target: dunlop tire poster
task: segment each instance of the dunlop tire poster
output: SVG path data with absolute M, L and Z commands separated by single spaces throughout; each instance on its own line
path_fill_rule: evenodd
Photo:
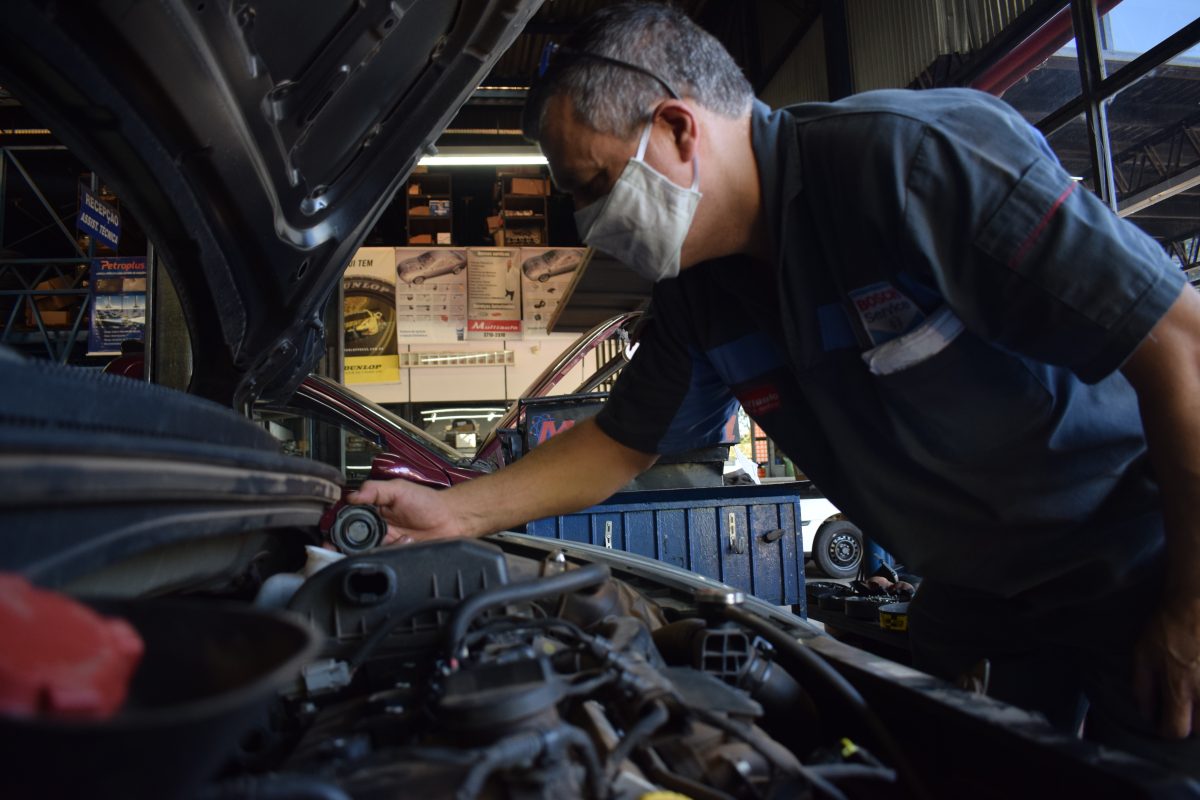
M 398 383 L 400 378 L 396 325 L 396 295 L 395 248 L 389 247 L 359 248 L 345 272 L 343 278 L 344 378 L 346 383 Z

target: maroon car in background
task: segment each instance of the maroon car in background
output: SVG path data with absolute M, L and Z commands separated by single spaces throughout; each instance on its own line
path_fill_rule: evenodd
M 255 416 L 280 442 L 286 453 L 316 460 L 337 468 L 346 478 L 345 494 L 368 479 L 382 480 L 401 479 L 436 488 L 445 488 L 493 470 L 510 460 L 512 451 L 504 445 L 504 432 L 518 429 L 525 406 L 519 401 L 513 404 L 472 456 L 466 456 L 415 425 L 339 383 L 311 374 L 286 403 L 260 404 Z M 632 353 L 631 332 L 642 314 L 631 312 L 612 317 L 579 337 L 535 379 L 520 398 L 524 400 L 551 395 L 560 382 L 603 343 L 617 338 L 623 345 L 572 392 L 578 394 L 591 391 L 618 372 Z M 346 504 L 342 500 L 324 514 L 320 527 L 328 533 Z

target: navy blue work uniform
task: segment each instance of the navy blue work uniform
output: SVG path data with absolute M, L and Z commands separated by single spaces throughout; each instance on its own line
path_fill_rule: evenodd
M 1039 708 L 1064 728 L 1074 724 L 1081 691 L 1098 707 L 1128 702 L 1128 660 L 1140 626 L 1153 607 L 1164 542 L 1158 488 L 1151 473 L 1135 393 L 1118 369 L 1180 294 L 1185 278 L 1151 238 L 1116 216 L 1061 168 L 1042 137 L 1005 103 L 971 90 L 873 91 L 830 104 L 807 104 L 773 112 L 757 103 L 750 122 L 773 258 L 769 265 L 734 257 L 700 264 L 655 287 L 647 331 L 596 422 L 614 440 L 644 452 L 669 453 L 713 443 L 738 402 L 836 505 L 925 582 L 910 619 L 917 665 L 951 676 L 985 655 L 992 658 L 995 693 L 1021 705 Z M 1109 652 L 1102 679 L 1093 677 L 1099 630 L 1072 621 L 1074 636 L 1063 635 L 1063 620 L 1110 601 L 1129 611 L 1120 631 L 1104 620 L 1103 648 Z M 1089 720 L 1089 730 L 1114 729 L 1109 738 L 1137 748 L 1138 722 L 1128 706 L 1109 725 L 1101 708 Z M 1066 667 L 1061 648 L 1089 651 Z M 1009 681 L 1004 662 L 1030 667 Z

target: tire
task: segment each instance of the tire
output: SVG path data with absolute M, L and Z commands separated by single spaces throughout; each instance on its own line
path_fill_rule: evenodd
M 419 285 L 425 282 L 425 276 L 416 276 L 412 281 L 412 285 Z
M 863 557 L 863 537 L 861 531 L 852 523 L 846 520 L 834 520 L 821 526 L 814 540 L 812 554 L 816 564 L 822 572 L 833 578 L 852 578 L 857 574 Z

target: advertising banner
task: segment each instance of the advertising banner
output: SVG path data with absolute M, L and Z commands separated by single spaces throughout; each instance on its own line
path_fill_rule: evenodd
M 410 248 L 395 248 L 397 338 L 401 342 L 450 342 L 463 340 L 467 321 L 467 251 L 463 249 L 441 248 Z
M 522 334 L 521 307 L 520 251 L 515 249 L 469 249 L 468 254 L 468 313 L 467 338 L 471 340 L 486 339 L 520 339 Z
M 395 247 L 359 248 L 343 275 L 344 377 L 346 383 L 395 383 L 400 381 L 398 349 L 396 333 L 396 296 Z
M 90 267 L 91 314 L 89 328 L 88 355 L 114 355 L 121 353 L 121 342 L 128 340 L 145 341 L 147 273 L 145 258 L 101 258 L 92 260 Z
M 563 298 L 583 260 L 586 248 L 527 248 L 521 248 L 523 313 L 524 331 L 526 335 L 544 335 L 549 321 Z
M 87 188 L 80 186 L 79 212 L 76 221 L 76 228 L 92 237 L 100 243 L 106 245 L 115 251 L 118 245 L 120 230 L 120 218 L 117 209 L 101 200 Z

